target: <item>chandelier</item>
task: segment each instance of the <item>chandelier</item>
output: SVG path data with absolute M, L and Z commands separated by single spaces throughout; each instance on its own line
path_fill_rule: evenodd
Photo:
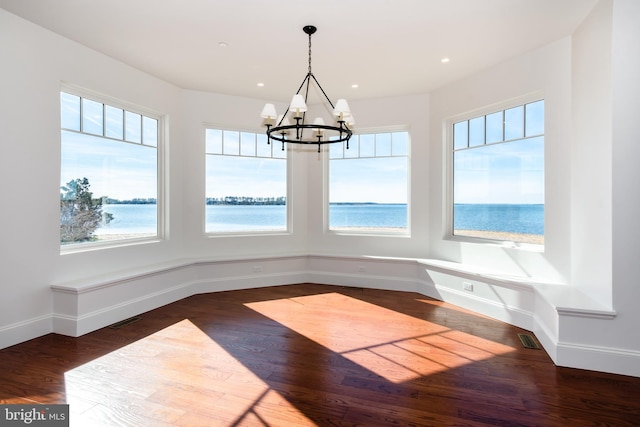
M 282 142 L 282 151 L 286 143 L 307 144 L 317 144 L 319 153 L 322 144 L 345 142 L 347 150 L 352 132 L 351 128 L 355 124 L 346 99 L 339 99 L 334 106 L 324 90 L 312 72 L 311 63 L 311 37 L 318 29 L 314 26 L 308 25 L 303 27 L 303 31 L 307 34 L 309 39 L 308 62 L 308 73 L 299 87 L 286 111 L 282 116 L 277 114 L 274 104 L 268 103 L 264 106 L 261 114 L 266 127 L 267 140 L 269 144 L 273 140 Z M 307 103 L 310 86 L 313 80 L 328 103 L 332 115 L 331 124 L 326 124 L 322 117 L 315 118 L 312 124 L 305 120 L 308 108 Z M 288 117 L 289 113 L 296 123 L 292 124 Z

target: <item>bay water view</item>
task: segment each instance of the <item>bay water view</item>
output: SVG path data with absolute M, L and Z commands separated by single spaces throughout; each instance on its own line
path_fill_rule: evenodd
M 538 204 L 455 204 L 454 209 L 454 228 L 457 232 L 463 230 L 524 234 L 542 236 L 544 232 L 544 205 Z M 286 226 L 286 205 L 206 205 L 206 232 L 268 230 L 284 230 Z M 356 227 L 369 228 L 407 228 L 407 204 L 379 204 L 373 203 L 353 204 L 330 204 L 330 219 L 332 228 Z M 100 237 L 111 235 L 155 234 L 157 227 L 155 219 L 156 204 L 108 204 L 103 206 L 103 212 L 111 213 L 114 218 L 109 224 L 104 224 L 94 233 Z

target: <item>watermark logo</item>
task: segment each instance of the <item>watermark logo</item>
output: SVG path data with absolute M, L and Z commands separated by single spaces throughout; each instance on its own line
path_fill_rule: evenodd
M 42 405 L 38 404 L 26 405 L 22 404 L 12 404 L 8 405 L 0 405 L 0 427 L 11 426 L 63 427 L 69 427 L 69 404 L 63 404 Z

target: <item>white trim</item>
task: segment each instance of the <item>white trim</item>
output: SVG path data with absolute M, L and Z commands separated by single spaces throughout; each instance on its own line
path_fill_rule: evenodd
M 559 342 L 557 345 L 557 357 L 553 360 L 557 365 L 575 368 L 628 375 L 636 377 L 640 377 L 640 351 L 635 351 L 608 347 L 585 345 L 571 343 Z
M 544 92 L 538 91 L 475 109 L 445 118 L 442 123 L 443 168 L 442 175 L 443 181 L 442 226 L 442 238 L 447 241 L 472 243 L 484 245 L 493 245 L 513 248 L 526 251 L 539 252 L 544 252 L 544 245 L 518 242 L 511 242 L 502 240 L 453 234 L 454 228 L 453 220 L 454 198 L 454 145 L 452 128 L 455 123 L 487 115 L 539 101 L 545 101 Z M 504 143 L 518 141 L 518 139 L 501 142 Z M 546 182 L 546 167 L 543 175 Z M 544 138 L 545 134 L 535 136 Z M 545 110 L 545 124 L 546 122 L 546 108 Z M 469 148 L 478 148 L 484 145 Z
M 497 320 L 514 325 L 527 330 L 532 330 L 534 325 L 532 312 L 507 304 L 503 304 L 489 299 L 466 294 L 462 291 L 454 290 L 436 285 L 436 289 L 442 300 L 486 315 Z
M 640 376 L 640 352 L 618 348 L 593 346 L 586 343 L 559 341 L 559 331 L 576 317 L 590 316 L 594 322 L 608 322 L 616 318 L 616 312 L 600 307 L 568 285 L 537 282 L 529 278 L 505 276 L 475 267 L 439 260 L 328 255 L 284 254 L 280 256 L 268 256 L 249 258 L 184 259 L 164 264 L 83 280 L 52 285 L 53 313 L 0 328 L 0 346 L 7 347 L 52 332 L 73 336 L 78 336 L 195 294 L 260 287 L 311 282 L 343 286 L 352 286 L 413 292 L 450 303 L 505 322 L 533 331 L 554 362 L 559 365 L 630 375 Z M 480 292 L 469 293 L 454 285 L 463 280 L 473 280 Z M 453 282 L 435 283 L 424 270 L 438 271 L 441 277 L 452 276 Z M 549 288 L 561 291 L 559 295 L 545 294 Z M 572 301 L 574 305 L 557 304 Z M 261 272 L 254 270 L 259 264 Z M 491 291 L 482 294 L 482 289 Z
M 467 111 L 453 116 L 447 117 L 446 122 L 446 126 L 453 125 L 453 123 L 467 120 L 505 110 L 545 99 L 545 95 L 543 91 L 536 91 L 519 96 L 506 100 L 494 103 Z
M 202 139 L 205 181 L 203 189 L 202 200 L 203 200 L 202 231 L 203 235 L 207 238 L 242 236 L 288 235 L 292 234 L 293 215 L 292 190 L 292 158 L 291 151 L 288 143 L 285 147 L 285 157 L 274 156 L 276 141 L 270 141 L 270 157 L 258 156 L 258 136 L 263 134 L 262 132 L 253 130 L 246 130 L 225 126 L 220 126 L 207 122 L 203 122 L 202 127 Z M 286 202 L 285 207 L 286 219 L 284 229 L 229 230 L 217 231 L 207 231 L 207 180 L 207 156 L 214 156 L 238 158 L 247 158 L 282 161 L 285 161 L 285 194 Z M 222 131 L 222 153 L 209 153 L 207 150 L 207 130 Z M 237 132 L 239 137 L 238 144 L 238 154 L 224 154 L 224 132 Z M 242 155 L 241 138 L 242 133 L 251 134 L 255 136 L 256 150 L 256 155 Z
M 44 315 L 28 319 L 23 321 L 0 327 L 0 348 L 5 348 L 49 333 L 54 332 L 52 321 L 52 315 Z
M 580 308 L 562 307 L 558 306 L 556 309 L 559 315 L 577 317 L 596 318 L 607 319 L 611 319 L 615 318 L 617 314 L 615 310 L 582 309 Z
M 322 164 L 323 172 L 323 230 L 325 234 L 364 236 L 376 236 L 411 237 L 411 209 L 412 205 L 411 196 L 411 167 L 412 139 L 409 125 L 399 125 L 397 126 L 391 126 L 362 129 L 353 135 L 359 138 L 364 135 L 374 135 L 374 151 L 375 149 L 375 139 L 378 134 L 407 133 L 407 151 L 406 155 L 391 155 L 364 157 L 357 156 L 353 157 L 344 157 L 344 152 L 342 157 L 332 159 L 330 155 L 330 148 L 322 152 L 323 160 Z M 347 227 L 330 228 L 330 167 L 331 161 L 339 161 L 343 160 L 347 161 L 363 159 L 372 159 L 375 158 L 406 158 L 406 192 L 407 196 L 406 205 L 406 227 L 396 229 L 386 229 L 382 227 L 374 227 L 364 230 L 360 230 L 356 227 L 351 228 Z M 361 147 L 358 141 L 358 149 Z M 393 145 L 393 138 L 391 142 Z
M 60 85 L 60 92 L 64 92 L 104 104 L 107 104 L 114 107 L 150 117 L 159 120 L 165 117 L 165 114 L 159 111 L 131 102 L 120 99 L 107 94 L 89 89 L 67 82 L 62 81 Z
M 140 244 L 155 243 L 164 240 L 168 232 L 169 201 L 166 175 L 168 170 L 169 148 L 169 120 L 168 115 L 148 108 L 66 82 L 61 82 L 59 94 L 63 92 L 99 103 L 104 106 L 109 106 L 123 110 L 123 113 L 129 112 L 157 120 L 157 146 L 143 144 L 143 134 L 139 143 L 126 140 L 125 122 L 123 122 L 123 139 L 111 138 L 104 135 L 106 131 L 106 117 L 103 117 L 103 135 L 100 135 L 65 129 L 60 126 L 60 136 L 63 131 L 73 132 L 86 135 L 90 137 L 103 138 L 123 143 L 139 145 L 156 150 L 156 235 L 152 236 L 126 239 L 106 240 L 83 243 L 60 244 L 60 255 Z M 81 113 L 79 118 L 82 123 L 83 118 Z M 60 98 L 57 103 L 60 109 Z

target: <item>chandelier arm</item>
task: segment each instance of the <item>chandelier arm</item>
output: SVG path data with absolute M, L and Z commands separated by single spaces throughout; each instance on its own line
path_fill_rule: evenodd
M 310 74 L 307 74 L 300 85 L 297 91 L 296 90 L 296 94 L 299 94 L 305 83 L 306 81 L 307 83 L 310 77 Z M 282 122 L 290 110 L 290 105 L 288 105 L 287 108 L 279 122 L 278 121 L 277 126 L 280 126 Z M 305 101 L 306 103 L 306 98 Z
M 305 103 L 308 107 L 308 99 L 311 80 L 310 76 L 311 77 L 313 77 L 310 66 L 309 67 L 309 71 L 306 78 L 306 85 L 304 99 L 305 99 Z M 302 125 L 304 125 L 307 112 L 305 111 L 302 116 Z M 301 129 L 297 139 L 302 139 L 303 128 L 298 128 Z M 309 38 L 311 38 L 311 35 L 309 35 Z
M 315 82 L 328 102 L 333 110 L 335 107 L 326 93 L 318 81 L 313 74 L 310 74 L 310 78 L 311 76 Z

